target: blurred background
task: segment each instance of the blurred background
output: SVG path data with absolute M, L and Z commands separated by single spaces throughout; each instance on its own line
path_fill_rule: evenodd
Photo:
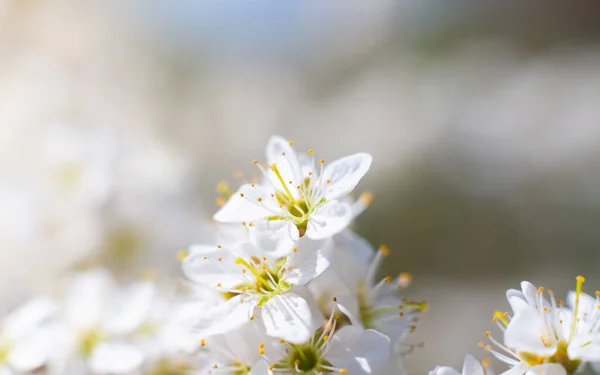
M 215 183 L 227 179 L 235 186 L 234 172 L 253 173 L 252 158 L 263 158 L 267 137 L 277 133 L 328 160 L 362 150 L 374 155 L 374 166 L 358 189 L 373 191 L 377 199 L 357 223 L 357 230 L 375 244 L 387 243 L 394 253 L 385 273 L 407 271 L 415 274 L 409 297 L 427 300 L 430 307 L 415 335 L 426 344 L 407 359 L 410 374 L 422 374 L 439 364 L 460 366 L 465 352 L 484 359 L 486 355 L 477 345 L 491 325 L 492 311 L 508 309 L 503 293 L 525 279 L 562 293 L 574 287 L 576 274 L 586 275 L 588 293 L 600 288 L 600 102 L 600 3 L 592 1 L 564 2 L 392 0 L 323 2 L 140 0 L 102 2 L 2 0 L 0 14 L 0 309 L 7 309 L 31 293 L 48 290 L 61 270 L 83 263 L 107 263 L 125 279 L 160 264 L 159 272 L 177 274 L 176 251 L 208 236 L 203 228 L 215 209 Z

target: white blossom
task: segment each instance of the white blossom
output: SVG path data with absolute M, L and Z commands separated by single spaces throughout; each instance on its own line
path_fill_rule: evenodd
M 267 163 L 265 167 L 256 161 L 254 162 L 261 170 L 263 177 L 261 181 L 242 185 L 237 191 L 214 216 L 217 221 L 226 222 L 251 222 L 284 220 L 293 223 L 296 227 L 300 236 L 307 236 L 314 239 L 328 238 L 346 228 L 353 218 L 352 206 L 343 199 L 352 191 L 368 170 L 372 159 L 369 154 L 359 153 L 339 159 L 326 166 L 323 159 L 318 161 L 319 169 L 315 165 L 312 149 L 306 154 L 296 153 L 290 143 L 279 137 L 271 137 L 267 147 Z
M 197 245 L 191 248 L 188 257 L 183 260 L 183 272 L 194 282 L 207 286 L 223 293 L 224 301 L 201 315 L 195 328 L 200 333 L 207 336 L 226 332 L 238 327 L 254 318 L 255 310 L 259 310 L 268 334 L 275 337 L 280 337 L 293 342 L 305 342 L 316 329 L 311 306 L 308 301 L 302 297 L 304 285 L 328 268 L 331 249 L 331 240 L 313 240 L 307 237 L 297 240 L 295 247 L 287 247 L 287 253 L 280 250 L 269 252 L 258 247 L 251 241 L 242 241 L 232 245 Z

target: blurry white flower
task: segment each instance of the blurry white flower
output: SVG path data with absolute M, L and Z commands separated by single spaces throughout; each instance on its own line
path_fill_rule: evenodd
M 285 220 L 294 223 L 301 237 L 305 235 L 314 239 L 327 238 L 343 230 L 353 219 L 352 207 L 341 199 L 351 192 L 369 169 L 371 162 L 371 155 L 360 153 L 339 159 L 324 167 L 324 160 L 319 161 L 320 167 L 317 171 L 311 149 L 307 154 L 297 154 L 288 142 L 279 137 L 272 137 L 267 146 L 267 168 L 254 161 L 264 175 L 262 181 L 255 184 L 244 184 L 239 189 L 214 216 L 217 221 L 226 222 L 252 222 Z
M 256 374 L 267 374 L 268 370 L 266 359 L 269 355 L 274 353 L 273 339 L 267 336 L 263 326 L 257 322 L 253 321 L 225 334 L 216 335 L 206 339 L 202 339 L 199 355 L 203 364 L 197 374 L 228 374 L 232 375 L 241 374 L 255 375 Z
M 316 327 L 309 303 L 302 296 L 302 286 L 320 274 L 328 267 L 331 248 L 331 240 L 313 240 L 309 238 L 300 238 L 294 247 L 286 245 L 289 241 L 283 240 L 285 252 L 279 249 L 274 252 L 267 251 L 250 241 L 243 241 L 233 245 L 198 245 L 191 247 L 189 256 L 183 260 L 183 269 L 188 278 L 201 285 L 205 285 L 222 293 L 226 299 L 221 304 L 207 311 L 199 317 L 196 327 L 197 331 L 205 336 L 226 332 L 238 327 L 254 318 L 255 309 L 259 308 L 268 335 L 294 342 L 304 342 L 311 336 Z
M 0 374 L 12 374 L 12 370 L 19 372 L 28 372 L 36 370 L 46 365 L 52 358 L 54 351 L 54 338 L 56 334 L 56 326 L 50 323 L 49 319 L 56 313 L 57 308 L 53 300 L 46 295 L 29 300 L 4 318 L 0 331 Z
M 62 342 L 64 354 L 72 356 L 64 360 L 76 362 L 81 356 L 87 361 L 87 365 L 91 372 L 102 374 L 124 374 L 140 368 L 146 356 L 140 346 L 135 344 L 135 335 L 146 321 L 151 310 L 155 292 L 154 284 L 150 282 L 138 282 L 119 290 L 109 273 L 101 269 L 95 269 L 77 275 L 70 286 L 64 308 L 64 333 Z
M 576 290 L 568 294 L 567 299 L 568 307 L 561 301 L 557 301 L 552 291 L 548 289 L 549 301 L 545 298 L 543 288 L 536 288 L 528 282 L 522 282 L 522 291 L 512 289 L 507 291 L 507 298 L 514 313 L 513 317 L 497 312 L 494 320 L 504 332 L 503 344 L 492 337 L 490 332 L 485 333 L 497 349 L 490 345 L 479 344 L 499 359 L 514 367 L 512 372 L 523 374 L 535 365 L 552 363 L 561 365 L 566 374 L 572 374 L 586 362 L 600 362 L 600 292 L 595 299 L 582 292 L 584 277 L 578 276 Z

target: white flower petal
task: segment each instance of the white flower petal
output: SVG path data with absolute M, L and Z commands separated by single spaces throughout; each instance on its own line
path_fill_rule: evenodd
M 223 248 L 219 249 L 216 245 L 197 245 L 191 248 L 189 255 L 182 261 L 182 269 L 186 277 L 198 284 L 214 288 L 220 283 L 222 288 L 231 288 L 247 282 L 240 270 L 240 266 L 235 263 L 236 256 L 227 249 Z
M 289 221 L 278 220 L 272 221 L 262 221 L 254 225 L 250 232 L 250 241 L 254 246 L 270 256 L 283 256 L 291 254 L 299 238 L 299 233 L 297 227 Z
M 555 347 L 547 347 L 542 340 L 543 337 L 550 337 L 549 331 L 547 333 L 546 325 L 536 308 L 530 307 L 522 308 L 516 312 L 505 331 L 504 339 L 507 347 L 520 351 L 546 356 L 552 355 L 555 351 Z
M 89 368 L 92 373 L 101 374 L 107 374 L 116 375 L 129 373 L 139 368 L 142 364 L 144 360 L 144 355 L 141 349 L 133 345 L 122 342 L 104 342 L 99 344 L 93 351 L 88 361 Z
M 40 296 L 27 301 L 12 312 L 5 318 L 3 325 L 3 335 L 14 340 L 23 335 L 36 329 L 38 325 L 55 313 L 58 308 L 52 298 L 48 296 Z
M 524 375 L 531 367 L 530 365 L 524 362 L 519 362 L 518 364 L 506 371 L 501 374 L 502 375 Z
M 333 248 L 333 242 L 331 239 L 317 240 L 313 240 L 304 236 L 298 243 L 297 251 L 291 254 L 288 263 L 287 271 L 284 274 L 284 278 L 291 283 L 297 285 L 304 285 L 319 275 L 329 267 Z
M 239 188 L 237 192 L 233 194 L 225 204 L 214 216 L 214 220 L 221 222 L 239 222 L 256 220 L 270 216 L 273 213 L 267 209 L 264 205 L 258 202 L 259 190 L 250 184 L 244 184 Z
M 267 335 L 273 337 L 282 338 L 287 341 L 293 343 L 304 343 L 312 336 L 318 325 L 315 321 L 310 306 L 306 300 L 295 293 L 288 292 L 273 297 L 262 307 L 261 312 Z
M 43 366 L 49 359 L 55 344 L 55 329 L 51 326 L 39 328 L 18 341 L 12 351 L 10 352 L 9 361 L 12 367 L 19 372 L 30 372 Z
M 525 281 L 521 282 L 521 287 L 526 300 L 529 305 L 533 306 L 537 306 L 537 289 L 534 285 L 529 282 Z
M 289 143 L 289 142 L 278 136 L 274 136 L 269 139 L 266 152 L 267 161 L 269 169 L 273 164 L 276 164 L 278 170 L 285 183 L 292 181 L 292 186 L 296 186 L 302 179 L 301 169 L 295 153 Z M 285 191 L 279 179 L 273 171 L 269 171 L 269 176 L 272 183 L 279 191 Z M 291 193 L 296 197 L 298 196 L 297 189 L 290 189 Z
M 580 293 L 579 297 L 579 301 L 578 318 L 583 319 L 587 316 L 592 316 L 597 309 L 596 299 L 592 297 L 585 293 Z M 569 291 L 567 294 L 566 301 L 569 306 L 573 309 L 575 307 L 575 303 L 576 295 L 575 291 Z
M 461 375 L 458 371 L 450 367 L 442 366 L 440 366 L 429 372 L 429 375 Z
M 567 375 L 566 370 L 559 364 L 553 363 L 548 364 L 544 364 L 532 366 L 526 373 L 526 375 Z
M 343 328 L 336 332 L 331 340 L 330 347 L 326 358 L 335 366 L 339 368 L 345 368 L 349 374 L 354 374 L 359 375 L 371 373 L 387 361 L 389 354 L 390 339 L 386 336 L 374 330 L 365 330 L 360 327 L 351 325 Z
M 369 154 L 363 153 L 357 153 L 334 161 L 326 166 L 322 178 L 330 181 L 327 185 L 324 196 L 328 199 L 336 199 L 344 196 L 351 192 L 369 169 L 373 158 Z
M 150 311 L 155 295 L 155 285 L 151 282 L 139 282 L 129 286 L 117 294 L 114 301 L 110 304 L 111 309 L 108 313 L 107 320 L 104 326 L 104 330 L 108 333 L 116 335 L 125 335 L 133 332 L 148 319 Z
M 89 329 L 96 326 L 100 321 L 115 289 L 114 279 L 107 271 L 100 269 L 96 269 L 77 275 L 71 286 L 66 302 L 66 317 L 69 324 L 78 330 L 82 330 Z
M 251 371 L 250 369 L 249 375 L 268 375 L 272 373 L 269 370 L 269 366 L 266 361 L 262 360 L 261 360 L 251 366 Z
M 600 333 L 577 335 L 570 342 L 567 350 L 569 358 L 578 359 L 591 362 L 600 362 Z
M 330 201 L 316 208 L 314 213 L 310 216 L 307 227 L 306 236 L 313 239 L 321 239 L 329 237 L 341 232 L 349 225 L 352 220 L 352 215 L 351 208 L 348 204 L 336 201 Z
M 485 375 L 484 370 L 479 361 L 477 361 L 474 357 L 470 355 L 466 355 L 465 358 L 462 371 L 462 375 Z
M 201 336 L 209 336 L 228 332 L 237 328 L 250 321 L 256 305 L 256 298 L 241 296 L 238 295 L 208 310 L 199 317 L 193 328 L 193 332 Z

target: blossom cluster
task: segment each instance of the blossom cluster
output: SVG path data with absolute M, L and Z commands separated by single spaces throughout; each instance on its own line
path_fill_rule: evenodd
M 529 282 L 522 282 L 520 290 L 511 289 L 507 291 L 507 298 L 513 313 L 496 311 L 492 321 L 500 330 L 503 338 L 497 340 L 489 330 L 485 334 L 489 343 L 480 342 L 479 346 L 509 367 L 503 375 L 570 375 L 582 370 L 589 364 L 596 369 L 600 369 L 600 291 L 596 291 L 595 299 L 582 291 L 585 280 L 582 276 L 578 276 L 575 290 L 567 294 L 566 302 L 557 299 L 552 290 L 546 290 L 542 287 L 537 288 Z M 461 375 L 493 375 L 489 360 L 485 360 L 480 363 L 473 357 L 468 355 L 465 360 Z M 461 373 L 449 367 L 437 367 L 429 375 L 452 375 Z
M 375 248 L 351 229 L 354 220 L 370 203 L 372 196 L 367 192 L 354 199 L 350 195 L 371 166 L 371 155 L 359 153 L 328 163 L 313 156 L 313 151 L 297 152 L 291 142 L 273 136 L 267 146 L 266 163 L 253 162 L 261 173 L 258 179 L 244 183 L 235 193 L 222 186 L 221 209 L 215 214 L 214 235 L 209 242 L 194 245 L 178 254 L 184 279 L 159 279 L 150 272 L 133 280 L 118 280 L 105 268 L 80 265 L 66 276 L 63 287 L 54 294 L 34 297 L 7 315 L 0 328 L 0 374 L 83 374 L 106 375 L 147 374 L 153 375 L 220 374 L 242 375 L 275 374 L 403 374 L 403 357 L 419 344 L 412 337 L 419 315 L 426 307 L 425 302 L 407 300 L 403 293 L 413 277 L 406 273 L 379 279 L 379 268 L 391 251 L 385 244 Z

